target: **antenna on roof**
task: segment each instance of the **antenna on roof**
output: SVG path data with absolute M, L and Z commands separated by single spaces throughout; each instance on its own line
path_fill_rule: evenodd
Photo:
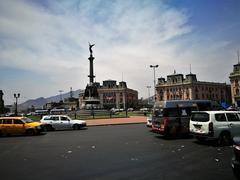
M 122 83 L 123 81 L 123 71 L 122 73 Z
M 192 74 L 191 69 L 191 63 L 190 66 L 190 74 Z

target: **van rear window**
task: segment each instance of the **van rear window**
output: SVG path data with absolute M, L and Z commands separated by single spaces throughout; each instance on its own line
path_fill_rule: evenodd
M 209 120 L 209 114 L 207 113 L 193 113 L 191 119 L 192 121 L 203 122 L 208 122 Z

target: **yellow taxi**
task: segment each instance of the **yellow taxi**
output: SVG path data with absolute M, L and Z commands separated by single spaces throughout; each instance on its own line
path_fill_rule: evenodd
M 39 122 L 34 122 L 30 119 L 25 117 L 0 117 L 0 135 L 32 135 L 39 134 L 44 130 L 44 126 Z

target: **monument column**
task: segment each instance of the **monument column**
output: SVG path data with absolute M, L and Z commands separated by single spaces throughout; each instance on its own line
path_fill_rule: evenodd
M 92 48 L 95 44 L 90 44 L 89 42 L 89 47 L 90 55 L 88 59 L 89 61 L 89 76 L 88 74 L 89 79 L 89 83 L 86 87 L 83 98 L 84 105 L 83 107 L 87 109 L 91 109 L 93 110 L 95 108 L 100 108 L 100 100 L 98 92 L 98 87 L 96 83 L 94 83 L 94 77 L 95 79 L 93 68 L 93 60 L 95 59 L 92 54 L 93 53 Z
M 89 61 L 90 69 L 90 73 L 88 77 L 89 77 L 89 82 L 91 85 L 94 81 L 95 75 L 94 77 L 93 68 L 93 60 L 95 59 L 92 55 L 91 53 L 89 59 L 88 57 Z

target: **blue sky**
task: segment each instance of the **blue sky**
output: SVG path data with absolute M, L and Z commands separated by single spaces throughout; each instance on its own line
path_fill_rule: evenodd
M 185 74 L 189 73 L 189 66 L 192 65 L 192 72 L 197 74 L 198 79 L 202 81 L 225 82 L 229 83 L 229 75 L 232 70 L 233 64 L 237 63 L 237 51 L 240 47 L 240 0 L 234 0 L 132 0 L 120 1 L 90 0 L 86 1 L 72 0 L 64 1 L 12 0 L 10 1 L 0 1 L 0 87 L 3 91 L 5 103 L 10 104 L 14 103 L 13 93 L 21 93 L 20 102 L 39 97 L 46 97 L 58 94 L 60 89 L 67 93 L 71 87 L 75 89 L 84 89 L 88 82 L 89 66 L 88 58 L 89 54 L 88 47 L 88 42 L 95 43 L 93 50 L 95 58 L 94 65 L 94 71 L 96 75 L 96 80 L 101 82 L 106 79 L 123 80 L 127 81 L 129 87 L 139 91 L 139 97 L 147 97 L 147 85 L 153 86 L 153 73 L 149 66 L 151 64 L 159 64 L 156 73 L 157 77 L 165 77 L 174 71 Z

